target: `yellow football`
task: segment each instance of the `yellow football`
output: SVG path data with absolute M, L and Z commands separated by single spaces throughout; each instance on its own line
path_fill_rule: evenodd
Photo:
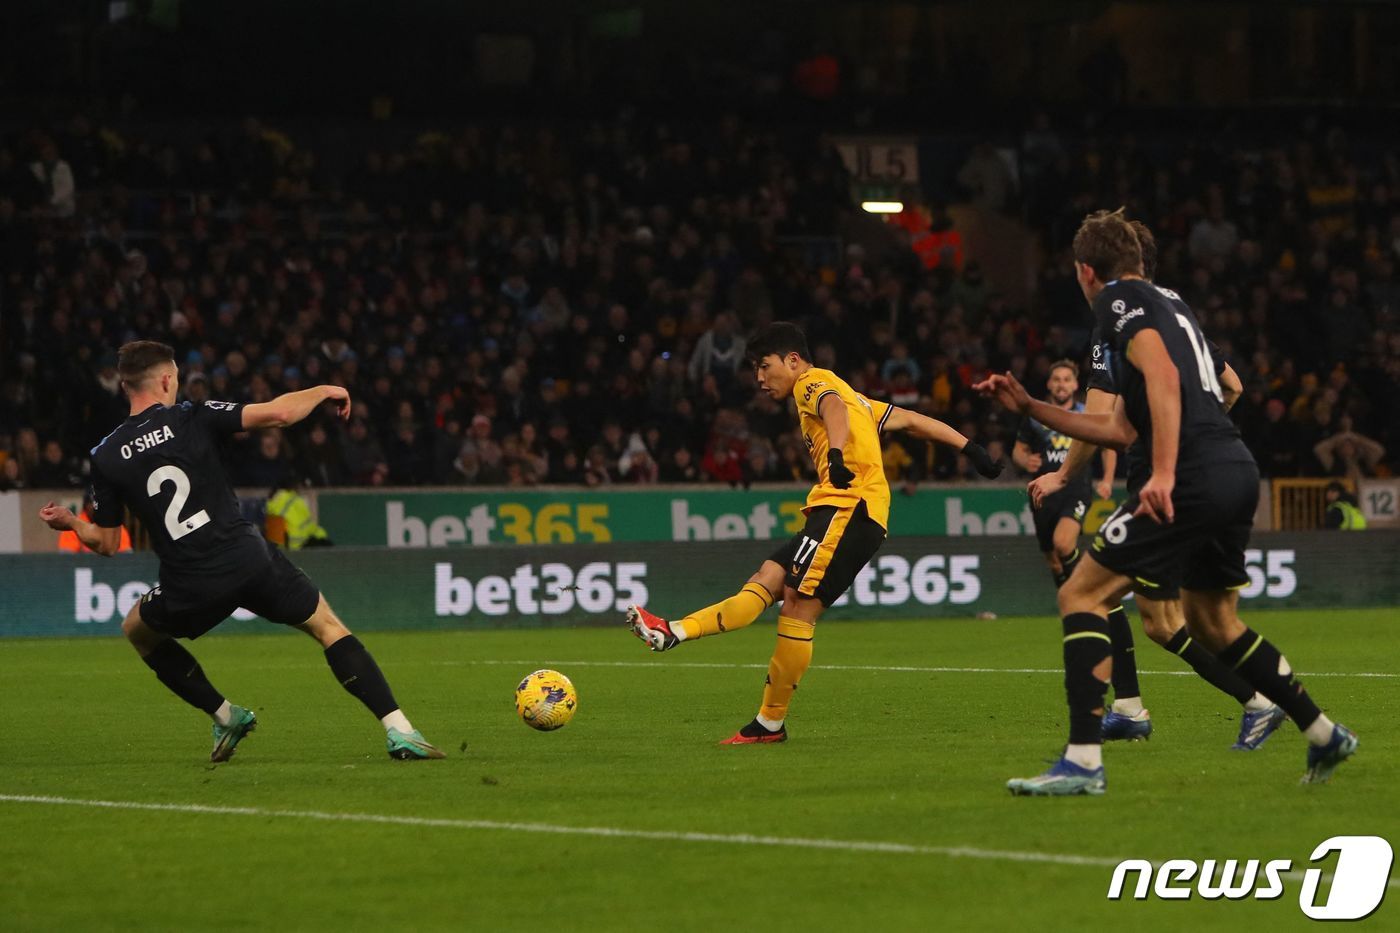
M 574 716 L 578 703 L 576 691 L 568 677 L 554 670 L 538 670 L 528 675 L 519 683 L 515 693 L 515 702 L 517 713 L 528 726 L 541 731 L 551 731 L 566 725 Z

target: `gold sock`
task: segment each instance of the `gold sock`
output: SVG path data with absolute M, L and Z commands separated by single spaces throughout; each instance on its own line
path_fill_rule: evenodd
M 769 666 L 768 678 L 765 685 L 760 715 L 767 719 L 776 721 L 785 719 L 792 696 L 811 661 L 815 624 L 786 617 L 780 615 L 777 627 L 777 644 Z
M 748 626 L 758 618 L 774 601 L 767 588 L 750 581 L 738 593 L 720 602 L 688 615 L 676 623 L 683 629 L 687 640 L 725 632 Z

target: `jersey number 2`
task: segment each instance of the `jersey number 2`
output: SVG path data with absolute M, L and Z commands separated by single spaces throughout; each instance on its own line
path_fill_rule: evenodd
M 147 486 L 148 496 L 154 497 L 160 494 L 164 483 L 169 482 L 174 485 L 174 492 L 165 514 L 165 527 L 172 541 L 177 540 L 207 524 L 211 520 L 206 510 L 201 510 L 185 518 L 180 518 L 180 512 L 187 500 L 191 489 L 190 481 L 186 473 L 175 465 L 166 465 L 152 472 L 148 477 Z

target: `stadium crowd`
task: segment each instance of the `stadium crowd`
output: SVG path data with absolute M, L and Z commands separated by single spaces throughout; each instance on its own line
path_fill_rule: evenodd
M 600 122 L 566 138 L 545 128 L 473 127 L 423 135 L 400 149 L 351 153 L 343 170 L 256 119 L 184 144 L 106 128 L 84 118 L 0 141 L 0 489 L 82 486 L 87 450 L 126 416 L 112 351 L 127 338 L 161 338 L 175 345 L 189 399 L 259 400 L 325 380 L 349 386 L 358 408 L 347 426 L 325 417 L 294 433 L 267 431 L 239 440 L 233 480 L 243 486 L 711 482 L 738 484 L 810 478 L 811 464 L 790 412 L 755 391 L 742 336 L 774 318 L 804 322 L 818 364 L 836 369 L 863 392 L 940 417 L 1003 456 L 1018 426 L 969 390 L 987 369 L 1015 371 L 1035 392 L 1057 357 L 1084 358 L 1090 320 L 1072 273 L 1067 244 L 1084 213 L 1120 203 L 1158 232 L 1161 281 L 1182 292 L 1247 385 L 1235 416 L 1266 475 L 1358 476 L 1395 471 L 1400 440 L 1400 156 L 1317 128 L 1286 144 L 1256 139 L 1170 147 L 1105 134 L 1073 135 L 1039 115 L 1015 143 L 971 146 L 946 194 L 1021 219 L 1043 244 L 1044 266 L 1027 308 L 950 250 L 872 260 L 858 247 L 813 252 L 813 238 L 836 238 L 853 204 L 841 159 L 812 135 L 745 125 L 735 117 L 691 129 Z M 900 482 L 977 479 L 957 453 L 890 439 L 886 467 Z M 945 214 L 933 205 L 933 231 L 946 231 Z

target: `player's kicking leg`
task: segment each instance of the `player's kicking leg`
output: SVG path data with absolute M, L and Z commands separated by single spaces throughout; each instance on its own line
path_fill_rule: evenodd
M 296 627 L 313 637 L 322 645 L 328 665 L 339 683 L 377 717 L 386 730 L 386 743 L 389 757 L 401 760 L 445 758 L 444 753 L 430 743 L 415 729 L 399 707 L 382 672 L 368 651 L 337 617 L 322 595 L 312 617 Z
M 130 610 L 122 624 L 123 633 L 146 665 L 154 672 L 159 680 L 180 699 L 211 716 L 214 745 L 210 757 L 212 762 L 223 762 L 231 758 L 239 742 L 256 728 L 256 717 L 252 711 L 229 703 L 212 684 L 193 655 L 173 638 L 150 627 L 141 617 L 141 609 L 153 596 L 160 597 L 158 588 Z
M 667 651 L 685 641 L 738 630 L 751 624 L 774 603 L 783 586 L 784 571 L 782 566 L 770 559 L 766 561 L 738 592 L 722 601 L 694 612 L 672 623 L 635 604 L 626 611 L 626 623 L 634 634 L 654 651 Z
M 793 694 L 812 660 L 815 625 L 825 609 L 849 588 L 862 568 L 872 560 L 885 539 L 885 529 L 870 518 L 864 500 L 853 507 L 822 505 L 810 509 L 803 531 L 772 555 L 760 574 L 781 570 L 783 603 L 777 626 L 777 638 L 764 686 L 762 704 L 755 718 L 721 745 L 749 745 L 782 742 L 788 737 L 785 722 Z
M 1322 713 L 1296 676 L 1287 660 L 1269 640 L 1245 626 L 1237 615 L 1238 592 L 1233 590 L 1183 590 L 1183 601 L 1188 625 L 1192 633 L 1218 654 L 1220 660 L 1237 672 L 1282 709 L 1304 734 L 1309 744 L 1303 783 L 1326 783 L 1337 766 L 1357 751 L 1358 741 L 1354 734 Z

